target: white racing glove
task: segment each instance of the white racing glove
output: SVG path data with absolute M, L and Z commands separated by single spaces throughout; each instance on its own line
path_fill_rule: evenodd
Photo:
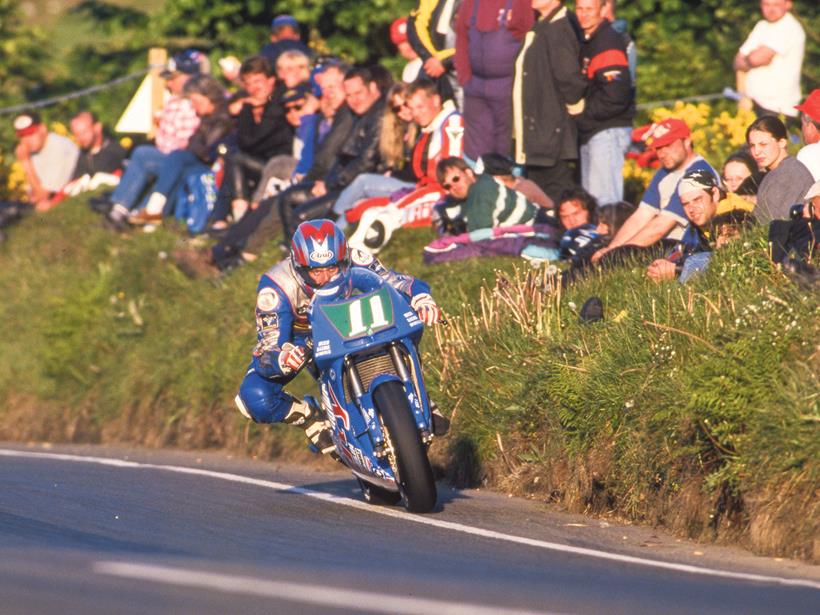
M 421 293 L 414 296 L 411 301 L 411 305 L 418 315 L 420 320 L 426 325 L 431 325 L 439 322 L 441 315 L 441 310 L 430 294 L 426 293 Z
M 288 343 L 282 344 L 282 349 L 279 354 L 278 360 L 278 364 L 282 372 L 286 374 L 299 371 L 305 363 L 305 347 L 295 345 Z

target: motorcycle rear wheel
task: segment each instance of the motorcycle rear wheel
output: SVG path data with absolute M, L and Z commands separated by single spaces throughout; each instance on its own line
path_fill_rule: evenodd
M 425 513 L 430 512 L 435 506 L 437 498 L 436 486 L 432 470 L 426 453 L 426 449 L 422 443 L 402 385 L 395 381 L 389 381 L 380 385 L 373 394 L 374 403 L 384 423 L 388 438 L 392 446 L 395 461 L 394 470 L 405 507 L 410 512 Z

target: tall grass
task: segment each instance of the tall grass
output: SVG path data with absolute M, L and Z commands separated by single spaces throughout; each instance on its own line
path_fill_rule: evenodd
M 462 436 L 472 440 L 492 480 L 584 510 L 664 524 L 698 537 L 731 536 L 761 550 L 817 559 L 820 442 L 818 388 L 818 294 L 795 286 L 769 264 L 761 231 L 717 254 L 708 273 L 686 286 L 671 282 L 657 286 L 646 279 L 640 266 L 589 279 L 562 293 L 548 274 L 521 270 L 512 276 L 497 275 L 494 287 L 482 289 L 477 305 L 466 308 L 452 326 L 436 336 L 441 360 L 436 366 L 442 391 L 459 412 L 457 423 Z M 604 322 L 582 325 L 576 313 L 584 298 L 599 295 L 607 306 Z
M 432 267 L 421 264 L 419 253 L 430 231 L 401 232 L 381 257 L 386 264 L 429 281 L 451 324 L 433 329 L 422 345 L 431 395 L 453 418 L 452 433 L 434 451 L 448 476 L 463 484 L 483 483 L 591 512 L 664 525 L 693 537 L 741 540 L 761 552 L 817 559 L 819 442 L 818 377 L 818 294 L 801 289 L 769 265 L 762 231 L 747 237 L 718 253 L 708 272 L 688 285 L 650 283 L 638 264 L 561 289 L 549 272 L 518 265 L 511 259 L 476 260 Z M 152 446 L 218 447 L 261 457 L 300 457 L 305 446 L 298 430 L 247 424 L 231 404 L 254 344 L 253 299 L 259 274 L 282 256 L 274 247 L 259 260 L 213 282 L 188 280 L 166 256 L 186 239 L 179 229 L 164 228 L 153 234 L 109 234 L 81 201 L 74 200 L 14 227 L 0 252 L 0 439 L 134 443 Z M 607 311 L 603 323 L 579 324 L 578 307 L 592 294 L 602 297 Z M 289 388 L 299 395 L 314 385 L 302 376 Z

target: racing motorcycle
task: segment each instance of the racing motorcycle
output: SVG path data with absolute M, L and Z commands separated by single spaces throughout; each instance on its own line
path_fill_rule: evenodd
M 340 461 L 350 469 L 357 478 L 366 501 L 374 504 L 393 505 L 401 502 L 409 512 L 426 513 L 435 507 L 437 496 L 436 487 L 427 452 L 434 435 L 431 411 L 416 347 L 425 327 L 404 296 L 374 273 L 367 271 L 357 282 L 357 289 L 349 296 L 315 294 L 309 313 L 312 331 L 311 372 L 320 385 L 322 406 L 332 427 L 332 438 Z

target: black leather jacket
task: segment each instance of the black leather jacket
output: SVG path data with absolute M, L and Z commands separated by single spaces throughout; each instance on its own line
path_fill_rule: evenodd
M 333 166 L 325 177 L 325 183 L 328 191 L 340 191 L 348 185 L 361 173 L 376 172 L 380 170 L 380 157 L 379 146 L 382 118 L 385 104 L 384 96 L 375 102 L 364 114 L 356 119 L 348 138 L 339 153 Z

